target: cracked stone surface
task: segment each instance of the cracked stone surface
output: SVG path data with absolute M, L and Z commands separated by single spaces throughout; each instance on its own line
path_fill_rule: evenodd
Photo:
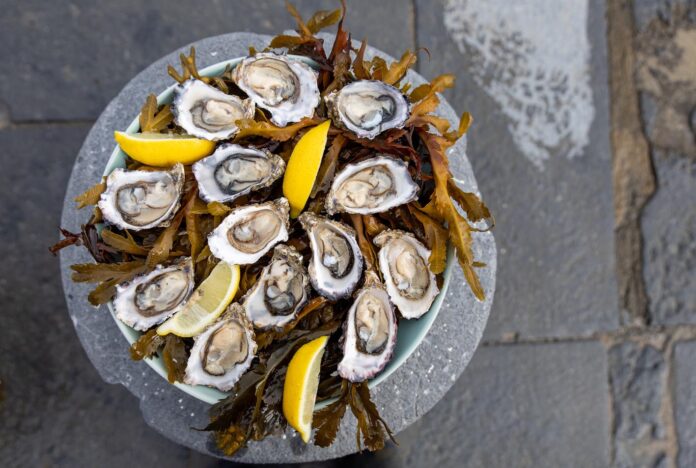
M 696 368 L 694 364 L 696 360 L 696 341 L 676 343 L 674 354 L 674 397 L 676 405 L 679 410 L 675 412 L 679 448 L 678 459 L 679 466 L 687 467 L 696 465 L 696 394 L 694 390 L 696 386 Z
M 494 240 L 491 234 L 476 235 L 475 255 L 489 265 L 479 271 L 488 298 L 483 303 L 476 301 L 465 286 L 461 272 L 456 273 L 437 321 L 417 350 L 390 378 L 371 393 L 382 415 L 396 433 L 401 431 L 428 411 L 453 384 L 471 358 L 483 332 L 493 296 L 496 264 Z M 210 455 L 220 456 L 207 433 L 191 431 L 190 427 L 203 427 L 207 420 L 207 405 L 183 393 L 158 376 L 142 362 L 137 363 L 130 360 L 126 343 L 105 308 L 95 312 L 86 302 L 87 286 L 71 283 L 68 265 L 89 260 L 84 250 L 70 249 L 61 252 L 63 282 L 70 312 L 80 339 L 90 359 L 106 382 L 122 384 L 138 397 L 144 418 L 154 428 L 169 438 L 185 446 Z M 84 215 L 75 212 L 72 199 L 98 179 L 113 148 L 112 131 L 127 126 L 148 92 L 165 88 L 168 79 L 162 74 L 166 64 L 175 62 L 178 51 L 156 62 L 132 80 L 106 109 L 90 132 L 79 154 L 69 183 L 61 225 L 74 230 L 83 219 Z M 355 451 L 355 422 L 351 415 L 344 419 L 337 441 L 327 450 L 303 444 L 292 430 L 287 431 L 287 437 L 275 437 L 253 444 L 233 458 L 238 461 L 255 463 L 312 461 L 338 457 Z M 219 60 L 244 55 L 250 45 L 262 50 L 270 37 L 248 33 L 233 33 L 196 42 L 198 63 L 203 67 Z M 477 191 L 476 182 L 464 153 L 465 143 L 464 139 L 452 148 L 451 168 L 461 184 L 470 191 Z M 442 116 L 454 121 L 457 116 L 446 103 L 438 110 Z M 417 84 L 424 80 L 412 72 L 408 79 Z M 367 57 L 378 52 L 374 49 L 369 49 Z M 466 313 L 466 320 L 461 319 L 461 313 Z M 409 393 L 399 390 L 410 387 Z M 388 61 L 394 59 L 382 54 Z

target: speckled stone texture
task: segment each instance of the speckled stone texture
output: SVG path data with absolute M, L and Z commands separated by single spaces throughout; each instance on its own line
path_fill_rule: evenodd
M 457 268 L 441 311 L 433 327 L 414 355 L 385 382 L 372 392 L 380 412 L 395 432 L 401 431 L 428 411 L 454 383 L 469 362 L 481 338 L 491 305 L 495 286 L 496 250 L 492 234 L 478 234 L 475 238 L 475 256 L 488 265 L 478 271 L 487 296 L 486 302 L 476 302 L 464 282 L 461 272 Z M 147 423 L 172 440 L 203 453 L 220 456 L 207 434 L 191 430 L 206 424 L 208 405 L 192 398 L 167 383 L 145 364 L 131 361 L 128 355 L 128 346 L 105 308 L 96 312 L 86 301 L 88 287 L 70 282 L 68 265 L 89 260 L 88 254 L 78 248 L 61 252 L 63 283 L 71 316 L 79 337 L 90 359 L 106 382 L 123 385 L 139 398 L 142 413 Z M 87 214 L 75 211 L 72 199 L 98 179 L 114 145 L 112 134 L 115 129 L 123 129 L 134 117 L 147 94 L 163 89 L 172 82 L 166 73 L 166 65 L 176 63 L 178 54 L 188 45 L 157 61 L 133 79 L 107 107 L 90 132 L 77 158 L 68 187 L 61 225 L 69 229 L 76 229 Z M 354 434 L 355 424 L 352 416 L 346 416 L 337 440 L 329 449 L 320 449 L 310 445 L 305 446 L 290 430 L 286 436 L 251 444 L 233 459 L 253 463 L 299 462 L 328 459 L 352 453 L 356 450 Z M 250 45 L 263 49 L 270 37 L 247 33 L 232 33 L 195 42 L 199 66 L 204 67 L 224 59 L 245 55 Z M 451 151 L 451 169 L 464 188 L 471 191 L 477 191 L 477 185 L 465 153 L 465 141 L 461 141 Z M 442 104 L 438 113 L 454 122 L 458 117 L 448 104 Z M 424 79 L 412 72 L 408 79 L 418 84 Z M 378 54 L 389 60 L 394 59 L 370 47 L 368 55 Z

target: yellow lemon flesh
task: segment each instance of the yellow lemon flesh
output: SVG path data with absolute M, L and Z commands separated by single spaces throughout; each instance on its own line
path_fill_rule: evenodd
M 297 430 L 304 442 L 308 442 L 311 434 L 312 420 L 319 381 L 319 375 L 321 362 L 329 336 L 323 336 L 305 344 L 296 351 L 289 364 L 285 378 L 282 404 L 283 408 L 283 413 L 290 426 Z
M 296 144 L 288 161 L 283 181 L 283 193 L 289 202 L 291 210 L 291 217 L 296 218 L 304 208 L 311 192 L 320 167 L 327 140 L 327 136 L 331 122 L 327 120 L 306 132 Z
M 233 265 L 223 262 L 219 262 L 209 275 L 192 294 L 185 306 L 178 312 L 157 328 L 157 333 L 161 335 L 174 334 L 181 337 L 193 337 L 202 332 L 220 316 L 231 302 L 237 292 L 240 279 L 240 270 L 238 265 Z
M 114 136 L 121 149 L 134 160 L 147 165 L 161 167 L 168 167 L 178 163 L 191 164 L 212 153 L 215 148 L 215 142 L 184 135 L 173 135 L 153 133 L 142 133 L 132 134 L 116 131 Z

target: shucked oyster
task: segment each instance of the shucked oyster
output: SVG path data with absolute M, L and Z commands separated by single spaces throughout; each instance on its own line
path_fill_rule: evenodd
M 392 156 L 384 155 L 378 155 L 355 164 L 348 164 L 335 176 L 326 199 L 326 209 L 329 214 L 340 212 L 363 214 L 378 213 L 387 211 L 397 206 L 411 202 L 417 198 L 418 190 L 418 185 L 412 180 L 405 162 Z
M 397 89 L 381 81 L 367 80 L 360 80 L 349 84 L 337 91 L 330 93 L 325 99 L 331 117 L 335 124 L 351 131 L 360 137 L 372 139 L 384 131 L 394 128 L 402 128 L 410 113 L 409 105 L 404 95 Z
M 309 296 L 309 278 L 302 264 L 302 257 L 293 247 L 285 245 L 277 245 L 274 250 L 273 257 L 269 265 L 264 268 L 254 287 L 253 286 L 241 301 L 248 317 L 257 328 L 281 327 L 294 319 L 299 311 L 307 301 Z
M 338 372 L 340 376 L 353 382 L 360 382 L 372 377 L 383 369 L 392 356 L 396 342 L 397 334 L 397 324 L 394 312 L 386 292 L 373 272 L 367 272 L 365 286 L 356 294 L 354 302 L 350 309 L 344 326 L 343 347 L 343 357 L 338 366 Z
M 184 180 L 184 168 L 182 164 L 176 164 L 170 171 L 128 171 L 120 168 L 116 169 L 106 179 L 107 188 L 102 194 L 98 205 L 105 220 L 124 229 L 141 230 L 162 226 L 166 226 L 178 208 Z
M 252 191 L 268 187 L 282 175 L 285 169 L 285 163 L 281 157 L 264 150 L 243 147 L 235 144 L 221 144 L 212 155 L 202 159 L 195 163 L 192 168 L 199 187 L 200 197 L 207 202 L 217 201 L 222 202 L 229 202 Z
M 259 53 L 254 56 L 247 57 L 236 66 L 232 73 L 233 80 L 254 102 L 258 106 L 269 111 L 273 122 L 280 126 L 299 121 L 303 118 L 312 116 L 319 102 L 320 98 L 317 82 L 317 73 L 304 63 L 284 56 L 271 53 Z
M 254 115 L 254 104 L 250 99 L 243 100 L 236 96 L 227 94 L 199 80 L 192 79 L 174 88 L 174 98 L 171 108 L 177 125 L 181 127 L 189 134 L 201 138 L 213 141 L 227 139 L 237 133 L 238 128 L 235 122 L 241 119 L 251 119 Z
M 299 220 L 308 235 L 312 252 L 312 257 L 308 269 L 312 285 L 317 292 L 331 300 L 335 300 L 349 296 L 355 288 L 362 275 L 363 258 L 355 237 L 355 233 L 352 228 L 342 223 L 323 218 L 309 212 L 306 212 L 299 216 Z
M 144 331 L 162 322 L 183 307 L 188 299 L 194 287 L 194 274 L 193 265 L 190 258 L 186 258 L 174 264 L 166 267 L 159 265 L 151 272 L 135 278 L 131 281 L 117 286 L 116 294 L 113 303 L 114 308 L 117 318 L 129 326 L 137 330 Z
M 218 388 L 223 391 L 227 391 L 231 389 L 248 369 L 253 361 L 257 348 L 253 329 L 244 314 L 244 310 L 240 305 L 235 303 L 230 306 L 219 321 L 212 325 L 195 339 L 186 368 L 184 382 L 191 385 L 205 385 Z
M 419 241 L 412 234 L 396 230 L 386 230 L 372 240 L 380 249 L 378 255 L 380 269 L 383 275 L 388 293 L 391 300 L 398 308 L 403 317 L 409 319 L 418 318 L 428 311 L 439 291 L 435 277 L 428 265 L 430 251 Z
M 215 230 L 208 237 L 208 244 L 211 251 L 214 256 L 226 262 L 239 265 L 255 263 L 275 245 L 288 239 L 289 204 L 286 198 L 280 198 L 276 200 L 260 204 L 249 205 L 233 209 Z

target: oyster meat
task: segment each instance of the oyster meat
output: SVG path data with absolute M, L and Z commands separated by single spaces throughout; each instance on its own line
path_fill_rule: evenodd
M 309 295 L 309 278 L 302 264 L 302 257 L 295 248 L 287 245 L 276 245 L 270 264 L 262 271 L 255 285 L 250 289 L 242 300 L 242 304 L 248 317 L 256 328 L 282 327 L 294 319 L 299 311 L 307 302 Z
M 186 368 L 184 382 L 191 385 L 206 385 L 225 391 L 232 389 L 239 379 L 249 368 L 257 350 L 253 328 L 244 314 L 243 308 L 239 304 L 233 303 L 223 315 L 221 319 L 212 325 L 195 339 Z
M 175 87 L 174 92 L 174 98 L 171 108 L 176 124 L 181 127 L 190 135 L 213 141 L 228 139 L 238 132 L 237 120 L 254 118 L 255 104 L 249 99 L 243 100 L 237 96 L 227 94 L 199 80 L 192 79 Z
M 276 200 L 260 204 L 247 205 L 232 210 L 216 229 L 212 231 L 208 237 L 208 244 L 212 254 L 219 259 L 229 263 L 238 265 L 255 263 L 275 245 L 288 239 L 289 204 L 286 198 L 280 198 Z
M 349 296 L 355 288 L 362 275 L 363 258 L 355 236 L 355 231 L 350 227 L 342 223 L 323 218 L 309 212 L 305 212 L 299 216 L 299 220 L 309 237 L 312 254 L 308 269 L 312 286 L 318 293 L 331 300 L 336 300 Z
M 257 106 L 267 110 L 271 113 L 271 121 L 277 125 L 284 126 L 293 122 L 297 122 L 306 117 L 312 117 L 320 100 L 320 96 L 317 83 L 317 73 L 305 63 L 291 59 L 286 56 L 272 53 L 259 53 L 254 56 L 247 57 L 236 66 L 232 73 L 233 80 L 254 102 Z
M 407 99 L 398 89 L 383 82 L 374 80 L 360 80 L 349 84 L 340 89 L 329 94 L 325 99 L 331 117 L 336 125 L 351 131 L 360 137 L 372 139 L 384 131 L 394 128 L 402 128 L 409 116 L 410 108 Z
M 379 154 L 373 157 L 354 164 L 347 164 L 335 177 L 326 198 L 326 209 L 329 214 L 340 212 L 363 214 L 378 213 L 387 211 L 397 206 L 411 202 L 417 198 L 419 188 L 409 174 L 407 165 L 404 161 L 388 155 Z
M 409 319 L 419 318 L 429 310 L 435 298 L 439 292 L 435 276 L 428 266 L 428 262 L 431 252 L 410 233 L 396 230 L 387 230 L 376 236 L 373 241 L 380 249 L 378 255 L 379 266 L 385 281 L 387 291 L 391 300 L 397 307 L 404 318 Z
M 185 258 L 169 266 L 158 265 L 153 271 L 117 286 L 113 304 L 114 310 L 117 318 L 127 325 L 139 331 L 144 331 L 162 322 L 174 314 L 184 306 L 194 288 L 194 273 L 193 264 L 190 258 Z
M 167 226 L 169 221 L 178 209 L 184 181 L 184 168 L 182 164 L 177 164 L 169 171 L 129 171 L 119 168 L 115 169 L 106 179 L 107 189 L 102 193 L 98 205 L 106 221 L 123 229 L 142 230 L 162 226 Z
M 338 372 L 340 376 L 353 382 L 360 382 L 372 377 L 382 370 L 392 357 L 397 337 L 397 321 L 391 304 L 388 295 L 373 272 L 367 272 L 365 286 L 356 294 L 354 302 L 350 309 L 344 326 L 343 347 L 343 357 L 338 366 Z
M 236 144 L 221 144 L 212 155 L 198 161 L 192 167 L 194 175 L 198 183 L 201 198 L 207 202 L 229 202 L 252 191 L 268 187 L 282 175 L 285 169 L 285 163 L 281 157 L 264 150 L 252 148 L 246 148 Z

